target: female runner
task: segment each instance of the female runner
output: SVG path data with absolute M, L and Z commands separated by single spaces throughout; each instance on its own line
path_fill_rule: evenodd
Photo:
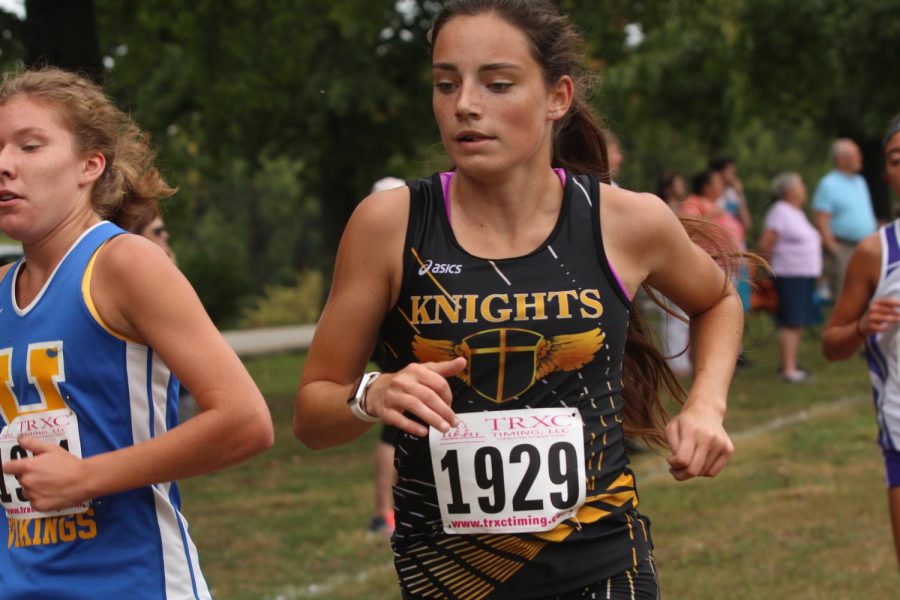
M 539 0 L 460 0 L 448 2 L 432 28 L 433 108 L 443 143 L 456 168 L 365 199 L 348 222 L 337 257 L 333 285 L 299 386 L 294 423 L 295 434 L 309 447 L 322 448 L 352 440 L 378 420 L 403 430 L 396 443 L 396 529 L 392 540 L 402 594 L 408 598 L 657 598 L 648 520 L 637 511 L 638 497 L 625 452 L 623 426 L 669 445 L 671 473 L 678 480 L 719 474 L 734 450 L 722 424 L 742 326 L 742 308 L 722 269 L 690 239 L 672 211 L 655 197 L 610 187 L 602 131 L 584 97 L 586 79 L 577 33 L 551 2 Z M 647 343 L 630 299 L 646 282 L 690 315 L 697 377 L 681 412 L 664 427 L 658 394 L 660 385 L 677 386 L 659 354 Z M 362 372 L 379 339 L 392 363 L 384 374 Z
M 161 248 L 142 236 L 127 234 L 109 221 L 173 193 L 155 169 L 145 135 L 95 85 L 72 73 L 48 69 L 7 74 L 0 83 L 0 230 L 23 244 L 24 258 L 0 269 L 0 461 L 3 469 L 0 497 L 7 518 L 1 520 L 0 587 L 4 599 L 49 598 L 197 599 L 210 597 L 181 509 L 175 480 L 220 469 L 269 448 L 274 438 L 267 406 L 242 364 L 215 328 L 188 282 Z M 202 412 L 177 428 L 177 376 L 191 392 Z
M 862 240 L 854 250 L 849 263 L 844 284 L 824 333 L 822 346 L 825 357 L 831 361 L 849 358 L 864 346 L 872 384 L 879 431 L 878 442 L 883 454 L 889 510 L 897 560 L 900 565 L 900 409 L 900 352 L 898 332 L 900 321 L 900 232 L 900 220 L 894 220 Z M 900 115 L 892 120 L 883 138 L 884 179 L 895 193 L 900 193 Z

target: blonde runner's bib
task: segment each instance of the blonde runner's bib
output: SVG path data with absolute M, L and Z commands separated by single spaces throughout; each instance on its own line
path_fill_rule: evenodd
M 551 530 L 562 521 L 574 515 L 586 498 L 583 425 L 579 410 L 572 408 L 546 408 L 456 414 L 462 423 L 443 434 L 432 427 L 429 433 L 431 459 L 444 531 L 453 534 L 490 533 L 497 534 L 537 532 Z
M 77 415 L 70 409 L 66 408 L 39 412 L 21 414 L 0 432 L 0 464 L 5 464 L 11 461 L 34 456 L 19 445 L 17 439 L 21 435 L 37 438 L 45 442 L 58 445 L 76 457 L 81 458 L 81 446 Z M 89 501 L 60 510 L 43 512 L 34 510 L 14 476 L 3 473 L 0 483 L 0 503 L 5 508 L 7 517 L 11 519 L 34 519 L 81 513 L 87 511 L 90 505 Z

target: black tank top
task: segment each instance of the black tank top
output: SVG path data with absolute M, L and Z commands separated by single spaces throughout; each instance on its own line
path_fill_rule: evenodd
M 449 360 L 461 354 L 468 358 L 467 370 L 449 380 L 453 394 L 453 409 L 458 413 L 545 407 L 577 407 L 583 419 L 587 499 L 575 516 L 542 533 L 451 535 L 443 531 L 427 439 L 402 433 L 397 440 L 395 458 L 399 478 L 395 487 L 396 527 L 393 542 L 401 588 L 407 597 L 488 598 L 538 598 L 596 582 L 635 566 L 651 552 L 649 521 L 636 511 L 638 500 L 622 437 L 622 367 L 630 302 L 609 265 L 600 233 L 598 181 L 593 177 L 567 175 L 559 219 L 548 239 L 531 253 L 521 257 L 492 260 L 472 256 L 459 246 L 447 217 L 440 174 L 410 183 L 410 213 L 404 252 L 402 285 L 398 301 L 382 324 L 381 343 L 391 372 L 411 363 Z

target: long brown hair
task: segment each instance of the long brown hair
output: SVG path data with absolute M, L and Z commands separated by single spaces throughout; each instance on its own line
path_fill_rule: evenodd
M 91 200 L 93 209 L 102 217 L 117 223 L 128 223 L 149 206 L 155 208 L 158 200 L 173 195 L 176 190 L 165 182 L 155 166 L 155 155 L 150 147 L 149 138 L 133 121 L 129 116 L 117 108 L 98 86 L 87 79 L 76 74 L 52 67 L 31 70 L 22 70 L 5 73 L 0 81 L 0 105 L 20 96 L 44 103 L 56 109 L 75 139 L 78 150 L 84 153 L 101 152 L 106 160 L 105 170 L 92 189 Z
M 588 98 L 595 79 L 585 66 L 582 37 L 567 16 L 561 14 L 553 2 L 546 0 L 449 0 L 436 19 L 429 34 L 432 47 L 443 26 L 454 17 L 494 13 L 519 28 L 529 40 L 533 58 L 542 66 L 546 84 L 552 85 L 565 75 L 571 76 L 575 85 L 575 95 L 568 113 L 555 124 L 553 137 L 552 166 L 565 168 L 573 173 L 597 175 L 604 183 L 610 183 L 604 127 L 592 108 Z M 649 327 L 638 305 L 634 302 L 629 319 L 623 366 L 624 427 L 626 434 L 637 436 L 654 445 L 666 447 L 664 430 L 669 416 L 662 403 L 663 392 L 682 404 L 686 396 L 686 392 L 653 341 Z M 693 239 L 702 239 L 701 246 L 720 258 L 729 255 L 728 242 L 705 222 L 687 220 L 684 225 Z M 660 303 L 650 287 L 644 286 L 651 299 Z M 727 293 L 727 278 L 721 293 Z

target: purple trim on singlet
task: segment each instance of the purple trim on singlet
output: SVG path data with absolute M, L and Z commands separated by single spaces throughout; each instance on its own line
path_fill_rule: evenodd
M 566 173 L 564 169 L 560 168 L 554 168 L 553 170 L 557 175 L 560 180 L 561 184 L 564 189 L 566 182 Z
M 450 191 L 450 184 L 455 172 L 444 172 L 440 173 L 442 188 L 444 205 L 448 223 L 452 223 L 451 216 Z M 631 299 L 633 297 L 625 286 L 617 272 L 607 256 L 606 259 L 610 271 L 626 298 Z M 553 168 L 554 171 L 560 180 L 561 184 L 564 188 L 566 184 L 566 173 L 565 169 L 559 168 Z
M 882 449 L 885 465 L 885 478 L 888 487 L 900 487 L 900 454 L 896 450 Z
M 628 290 L 624 284 L 607 256 L 606 258 L 609 269 L 620 288 L 627 298 L 633 299 L 633 297 Z
M 886 263 L 886 267 L 885 277 L 897 268 L 897 263 L 900 262 L 900 243 L 897 236 L 896 223 L 893 223 L 884 228 L 886 245 L 888 252 Z
M 443 198 L 446 215 L 448 223 L 451 222 L 450 187 L 450 183 L 455 172 L 442 172 L 440 176 L 442 184 Z

